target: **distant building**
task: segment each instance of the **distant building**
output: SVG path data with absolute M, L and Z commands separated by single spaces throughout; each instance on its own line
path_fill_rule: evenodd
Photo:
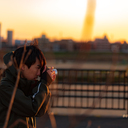
M 7 40 L 3 39 L 2 38 L 1 45 L 2 43 L 2 48 L 7 48 L 8 47 L 7 42 Z
M 105 35 L 103 39 L 98 39 L 100 38 L 95 39 L 94 44 L 93 42 L 94 48 L 94 50 L 97 51 L 110 51 L 110 47 L 111 49 L 110 45 L 111 46 L 107 38 L 106 37 Z
M 50 43 L 48 37 L 47 39 L 45 35 L 42 35 L 42 37 L 37 39 L 38 41 L 38 46 L 42 51 L 46 52 L 47 51 L 51 51 L 52 49 L 52 43 Z
M 60 50 L 60 46 L 59 41 L 54 41 L 53 44 L 53 51 L 55 52 L 59 52 Z
M 2 47 L 2 43 L 3 37 L 0 37 L 0 50 Z
M 60 51 L 67 51 L 71 52 L 74 51 L 74 42 L 70 39 L 68 40 L 64 39 L 66 40 L 62 39 L 64 40 L 59 41 L 60 47 Z
M 126 53 L 128 53 L 128 44 L 126 42 L 125 40 L 121 46 L 121 50 L 120 48 L 121 52 Z
M 111 45 L 111 51 L 114 52 L 120 52 L 121 48 L 121 42 L 116 42 L 112 44 Z
M 9 46 L 13 46 L 14 45 L 13 36 L 13 31 L 7 31 L 7 42 Z
M 92 48 L 92 42 L 90 41 L 86 42 L 77 42 L 76 41 L 74 50 L 81 51 L 90 51 Z
M 26 41 L 24 40 L 15 40 L 15 45 L 18 46 L 23 46 L 24 45 Z M 27 44 L 30 44 L 31 42 L 31 40 L 27 40 Z
M 0 50 L 2 47 L 2 43 L 1 32 L 1 22 L 0 24 Z

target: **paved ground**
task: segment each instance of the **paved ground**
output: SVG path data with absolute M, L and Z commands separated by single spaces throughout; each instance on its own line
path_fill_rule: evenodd
M 98 117 L 90 116 L 92 117 L 82 116 L 65 116 L 57 115 L 49 117 L 48 115 L 44 115 L 43 117 L 37 118 L 37 128 L 128 128 L 128 118 L 118 117 Z

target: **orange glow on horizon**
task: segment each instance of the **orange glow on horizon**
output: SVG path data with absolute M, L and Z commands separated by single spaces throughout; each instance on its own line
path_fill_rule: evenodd
M 0 22 L 1 24 L 1 34 L 4 39 L 6 39 L 7 35 L 7 30 L 12 29 L 14 30 L 14 39 L 21 39 L 26 40 L 24 39 L 30 40 L 34 38 L 38 38 L 41 37 L 41 34 L 44 33 L 46 34 L 46 37 L 52 40 L 57 39 L 72 39 L 77 41 L 81 41 L 81 38 L 83 27 L 84 18 L 86 13 L 87 7 L 87 0 L 48 0 L 40 1 L 42 0 L 34 0 L 30 2 L 30 0 L 23 0 L 21 1 L 13 0 L 13 2 L 8 0 L 1 0 L 0 16 L 1 16 Z M 109 0 L 105 1 L 101 0 L 96 0 L 95 19 L 93 24 L 92 39 L 93 40 L 98 37 L 103 37 L 103 35 L 107 35 L 108 38 L 110 42 L 124 40 L 128 43 L 128 35 L 127 37 L 128 29 L 128 15 L 127 17 L 128 12 L 127 5 L 128 5 L 128 1 L 124 0 Z

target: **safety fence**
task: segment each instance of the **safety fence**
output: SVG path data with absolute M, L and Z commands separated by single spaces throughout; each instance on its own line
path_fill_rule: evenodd
M 127 79 L 127 74 L 126 70 L 101 70 L 95 69 L 97 70 L 85 69 L 56 69 L 58 70 L 58 74 L 56 80 L 50 88 L 51 92 L 52 92 L 51 105 L 52 108 L 70 108 L 89 109 L 98 109 L 117 110 L 127 110 L 127 115 L 128 113 L 128 103 L 127 101 L 128 97 L 127 92 L 128 94 Z

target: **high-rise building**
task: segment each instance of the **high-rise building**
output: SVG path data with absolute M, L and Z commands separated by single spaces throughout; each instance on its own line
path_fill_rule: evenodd
M 14 46 L 13 35 L 13 31 L 9 31 L 11 30 L 7 31 L 7 41 L 8 45 L 12 46 L 13 44 Z
M 2 42 L 1 39 L 2 41 L 1 34 L 1 22 L 0 24 L 0 50 L 2 47 Z

